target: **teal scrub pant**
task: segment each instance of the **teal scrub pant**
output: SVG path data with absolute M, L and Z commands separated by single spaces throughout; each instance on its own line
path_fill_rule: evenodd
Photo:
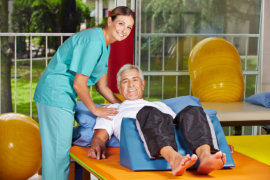
M 42 180 L 68 180 L 69 175 L 70 159 L 70 151 L 72 140 L 72 136 L 74 116 L 74 112 L 68 109 L 55 107 L 39 103 L 36 103 L 38 111 L 39 125 L 40 129 L 42 152 Z

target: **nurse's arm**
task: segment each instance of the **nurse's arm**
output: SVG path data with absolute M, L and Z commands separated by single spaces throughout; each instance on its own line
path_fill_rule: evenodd
M 99 117 L 102 117 L 110 120 L 112 119 L 108 116 L 114 116 L 118 113 L 117 108 L 109 108 L 106 106 L 96 107 L 89 93 L 88 87 L 87 86 L 87 82 L 89 77 L 82 74 L 76 73 L 73 85 L 73 87 L 76 92 L 81 100 L 88 109 L 95 115 Z
M 111 90 L 107 85 L 107 74 L 104 74 L 99 80 L 96 84 L 96 90 L 107 100 L 111 103 L 121 103 L 121 101 L 115 96 Z

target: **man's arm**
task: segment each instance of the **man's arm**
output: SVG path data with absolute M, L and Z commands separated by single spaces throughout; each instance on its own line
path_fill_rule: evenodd
M 88 152 L 88 157 L 95 159 L 105 159 L 106 157 L 106 146 L 105 144 L 106 142 L 109 138 L 109 136 L 106 130 L 104 129 L 96 129 L 94 133 L 94 136 L 91 142 L 91 147 L 89 151 Z

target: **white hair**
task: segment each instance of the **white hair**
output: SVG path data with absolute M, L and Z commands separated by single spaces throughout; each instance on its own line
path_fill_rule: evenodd
M 126 71 L 128 71 L 132 69 L 136 69 L 139 73 L 139 75 L 141 79 L 141 81 L 144 81 L 144 77 L 142 71 L 138 66 L 129 64 L 124 64 L 126 65 L 123 65 L 120 69 L 117 74 L 117 85 L 120 85 L 121 78 L 121 74 Z

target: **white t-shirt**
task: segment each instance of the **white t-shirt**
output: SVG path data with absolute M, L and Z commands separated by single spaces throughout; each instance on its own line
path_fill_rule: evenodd
M 110 138 L 112 134 L 120 140 L 120 134 L 122 118 L 126 117 L 127 118 L 132 118 L 136 119 L 136 116 L 139 110 L 143 108 L 145 106 L 152 106 L 158 109 L 162 112 L 171 115 L 174 119 L 176 115 L 172 110 L 172 109 L 165 104 L 161 102 L 152 102 L 146 101 L 142 99 L 138 99 L 140 100 L 136 100 L 132 101 L 126 100 L 120 104 L 117 104 L 119 103 L 109 105 L 109 107 L 119 108 L 118 109 L 119 113 L 115 116 L 109 116 L 114 120 L 108 120 L 104 118 L 99 117 L 96 119 L 96 123 L 94 129 L 105 129 L 109 135 Z

